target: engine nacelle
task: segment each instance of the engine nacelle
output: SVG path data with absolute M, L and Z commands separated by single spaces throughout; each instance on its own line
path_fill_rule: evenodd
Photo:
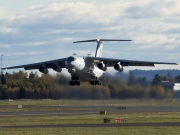
M 46 66 L 44 65 L 43 65 L 39 67 L 39 71 L 42 73 L 47 74 L 49 72 Z
M 124 71 L 123 70 L 123 66 L 119 63 L 118 63 L 114 65 L 114 69 L 120 72 Z
M 61 72 L 62 70 L 62 69 L 58 63 L 52 65 L 52 69 L 57 72 Z
M 103 70 L 104 71 L 108 70 L 107 69 L 107 68 L 103 62 L 99 63 L 97 64 L 99 65 L 97 65 L 99 69 Z

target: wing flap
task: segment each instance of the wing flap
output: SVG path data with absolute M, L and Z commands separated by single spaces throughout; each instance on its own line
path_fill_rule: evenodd
M 152 63 L 132 63 L 134 62 L 127 64 L 130 66 L 156 66 Z

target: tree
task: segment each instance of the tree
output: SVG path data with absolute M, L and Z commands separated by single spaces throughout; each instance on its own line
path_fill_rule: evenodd
M 136 84 L 136 80 L 134 76 L 133 72 L 129 72 L 128 83 L 128 85 L 132 85 Z
M 152 82 L 153 85 L 159 85 L 161 82 L 160 76 L 157 74 L 156 74 L 153 79 Z
M 24 88 L 20 88 L 19 93 L 19 97 L 20 99 L 24 99 L 25 97 L 26 90 Z
M 15 72 L 12 74 L 5 74 L 5 81 L 4 85 L 0 84 L 0 99 L 6 99 L 10 98 L 17 99 L 25 99 L 23 98 L 34 99 L 51 98 L 55 99 L 64 98 L 88 99 L 98 99 L 119 98 L 123 99 L 128 98 L 159 98 L 170 97 L 174 94 L 170 90 L 166 91 L 161 85 L 161 80 L 167 80 L 164 76 L 155 75 L 152 81 L 153 86 L 148 84 L 145 77 L 141 77 L 135 78 L 134 73 L 130 72 L 127 84 L 117 76 L 105 76 L 100 79 L 104 82 L 102 86 L 92 86 L 88 83 L 82 83 L 82 85 L 78 87 L 72 87 L 68 85 L 68 79 L 65 77 L 59 74 L 55 76 L 45 75 L 44 73 L 40 78 L 36 73 L 30 72 L 29 77 L 23 72 Z M 176 81 L 180 81 L 180 76 L 176 76 Z
M 137 80 L 137 84 L 139 84 L 143 86 L 146 86 L 147 85 L 147 81 L 146 77 L 138 77 Z
M 155 85 L 157 86 L 152 86 L 150 94 L 151 98 L 156 98 L 157 99 L 166 97 L 165 96 L 165 89 L 160 85 Z
M 1 83 L 2 85 L 6 84 L 6 79 L 3 73 L 1 76 Z
M 34 79 L 36 76 L 32 71 L 29 75 L 29 79 Z
M 26 79 L 27 77 L 27 73 L 22 72 L 24 71 L 21 71 L 17 72 L 13 72 L 13 79 Z
M 175 77 L 175 81 L 178 82 L 180 82 L 180 75 L 179 75 Z

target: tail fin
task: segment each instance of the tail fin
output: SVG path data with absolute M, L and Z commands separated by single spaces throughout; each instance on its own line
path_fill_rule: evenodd
M 101 57 L 102 55 L 102 49 L 104 41 L 133 41 L 131 40 L 123 40 L 109 39 L 95 39 L 91 40 L 86 40 L 73 42 L 73 43 L 77 43 L 88 42 L 97 42 L 97 46 L 96 50 L 95 57 Z

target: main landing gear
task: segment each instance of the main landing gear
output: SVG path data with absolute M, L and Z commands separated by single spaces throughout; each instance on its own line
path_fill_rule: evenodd
M 80 86 L 80 82 L 78 77 L 72 77 L 70 81 L 69 80 L 69 85 L 72 86 Z
M 95 80 L 90 80 L 90 84 L 93 85 L 102 85 L 102 82 L 100 80 L 94 79 Z

